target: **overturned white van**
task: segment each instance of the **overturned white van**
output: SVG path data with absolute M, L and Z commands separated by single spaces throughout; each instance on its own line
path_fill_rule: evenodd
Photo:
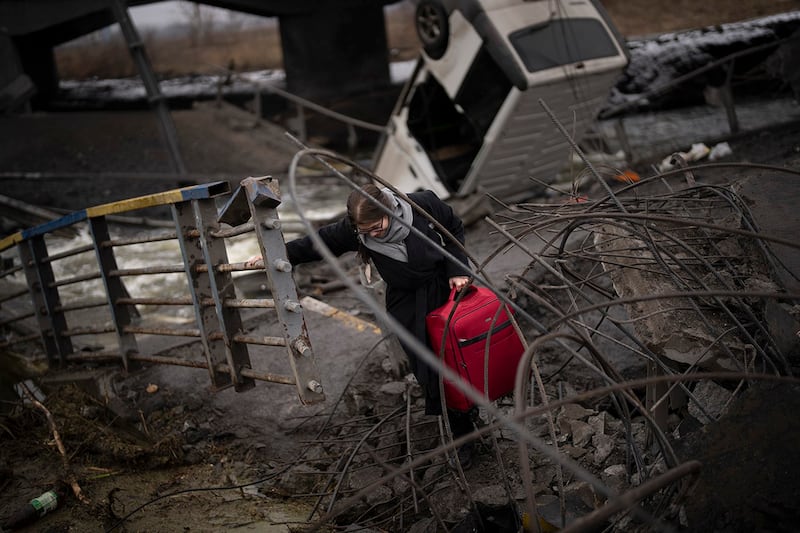
M 416 25 L 424 50 L 391 115 L 388 134 L 375 152 L 375 172 L 405 193 L 429 188 L 443 198 L 465 197 L 475 192 L 487 192 L 505 201 L 517 201 L 531 196 L 543 188 L 530 178 L 549 183 L 570 158 L 569 141 L 560 133 L 540 103 L 540 98 L 577 140 L 594 119 L 628 62 L 625 46 L 599 2 L 588 0 L 440 0 L 419 0 L 416 11 Z

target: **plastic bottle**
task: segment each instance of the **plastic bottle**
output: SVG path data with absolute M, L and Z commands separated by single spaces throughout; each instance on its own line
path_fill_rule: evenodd
M 37 497 L 32 499 L 9 518 L 3 526 L 3 530 L 13 530 L 31 524 L 49 512 L 57 508 L 58 504 L 63 498 L 63 492 L 57 489 L 53 489 L 44 493 Z

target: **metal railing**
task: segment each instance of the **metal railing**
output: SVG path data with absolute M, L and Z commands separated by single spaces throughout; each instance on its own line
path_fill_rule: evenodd
M 217 66 L 213 67 L 220 72 L 221 77 L 217 85 L 217 102 L 221 101 L 223 97 L 222 88 L 232 77 L 253 86 L 253 105 L 252 112 L 258 121 L 263 119 L 262 104 L 262 96 L 264 92 L 280 97 L 295 108 L 296 115 L 293 119 L 293 128 L 298 139 L 304 143 L 308 141 L 307 122 L 307 111 L 313 112 L 343 124 L 347 131 L 347 145 L 350 150 L 355 149 L 359 144 L 358 129 L 370 131 L 380 134 L 381 142 L 389 130 L 389 126 L 372 123 L 340 113 L 307 99 L 280 88 L 273 83 L 256 81 L 228 68 Z
M 144 362 L 207 369 L 214 390 L 232 386 L 239 392 L 252 388 L 256 380 L 295 385 L 304 405 L 325 400 L 285 244 L 277 209 L 281 201 L 277 182 L 269 177 L 244 179 L 232 195 L 228 182 L 213 182 L 88 208 L 0 239 L 0 252 L 16 246 L 19 262 L 6 260 L 0 275 L 0 325 L 5 335 L 0 348 L 31 351 L 27 344 L 38 341 L 41 348 L 32 350 L 35 355 L 43 351 L 50 367 L 78 361 L 116 361 L 127 370 Z M 264 262 L 271 299 L 237 298 L 232 273 L 256 268 L 228 262 L 228 244 L 234 237 L 255 233 Z M 107 217 L 151 208 L 169 209 L 175 230 L 112 236 Z M 150 246 L 168 241 L 178 245 L 182 264 L 152 264 L 142 267 L 120 264 L 118 250 L 130 246 Z M 249 347 L 253 345 L 282 348 L 290 359 L 291 375 L 256 370 L 251 363 Z M 187 286 L 184 294 L 132 295 L 127 281 L 157 279 L 168 275 L 185 276 Z M 256 336 L 245 332 L 243 312 L 249 309 L 267 310 L 278 317 L 280 336 Z M 191 359 L 145 350 L 145 344 L 163 348 L 169 337 L 186 337 L 202 345 L 203 359 Z M 53 254 L 48 249 L 48 242 L 58 229 L 86 226 L 91 241 Z M 140 313 L 139 309 L 154 306 L 191 307 L 195 324 L 178 326 Z M 82 257 L 83 265 L 96 263 L 96 268 L 88 272 L 70 272 L 70 267 L 54 268 L 60 263 L 93 253 L 95 261 Z M 116 338 L 116 349 L 91 350 L 104 335 Z M 86 288 L 89 284 L 100 285 L 101 298 L 70 287 Z

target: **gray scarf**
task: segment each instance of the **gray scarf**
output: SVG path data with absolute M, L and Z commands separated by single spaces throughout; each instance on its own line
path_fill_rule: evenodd
M 388 188 L 383 188 L 382 193 L 392 201 L 392 211 L 394 216 L 389 218 L 389 225 L 386 233 L 381 239 L 362 234 L 358 236 L 368 249 L 404 263 L 408 263 L 408 256 L 406 246 L 404 241 L 410 232 L 410 228 L 398 222 L 396 218 L 400 219 L 410 226 L 413 220 L 412 206 L 404 200 L 398 197 Z

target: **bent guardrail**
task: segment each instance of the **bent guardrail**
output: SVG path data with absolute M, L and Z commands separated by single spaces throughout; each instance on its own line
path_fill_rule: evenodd
M 257 380 L 296 385 L 302 403 L 307 404 L 325 400 L 286 250 L 277 209 L 281 201 L 277 182 L 269 177 L 245 178 L 231 196 L 228 182 L 212 182 L 88 208 L 0 239 L 0 252 L 16 247 L 20 264 L 5 260 L 0 276 L 0 329 L 4 334 L 0 350 L 39 341 L 50 367 L 76 361 L 117 361 L 126 370 L 143 363 L 165 364 L 207 369 L 214 390 L 232 387 L 239 392 L 251 389 Z M 233 272 L 256 269 L 228 261 L 228 243 L 235 237 L 255 232 L 264 261 L 270 299 L 237 298 L 232 276 Z M 107 216 L 152 208 L 169 209 L 176 230 L 111 236 Z M 139 266 L 121 264 L 116 250 L 122 247 L 145 246 L 172 240 L 179 249 L 183 264 L 154 264 Z M 186 276 L 187 293 L 152 296 L 132 295 L 126 280 L 171 275 Z M 253 345 L 284 348 L 289 356 L 292 376 L 253 369 L 249 347 Z M 166 337 L 185 337 L 202 343 L 203 360 L 163 355 L 142 347 Z M 241 312 L 247 309 L 274 310 L 282 333 L 278 336 L 257 336 L 246 333 Z M 191 306 L 195 324 L 177 326 L 142 315 L 138 309 L 153 306 Z M 48 252 L 48 242 L 56 230 L 85 224 L 91 241 L 54 254 Z M 93 254 L 97 269 L 90 272 L 68 272 L 68 268 L 54 269 L 54 265 L 80 254 Z M 81 288 L 90 283 L 101 284 L 101 298 L 91 298 Z M 96 349 L 97 341 L 115 337 L 117 349 Z M 79 288 L 68 294 L 66 287 Z

